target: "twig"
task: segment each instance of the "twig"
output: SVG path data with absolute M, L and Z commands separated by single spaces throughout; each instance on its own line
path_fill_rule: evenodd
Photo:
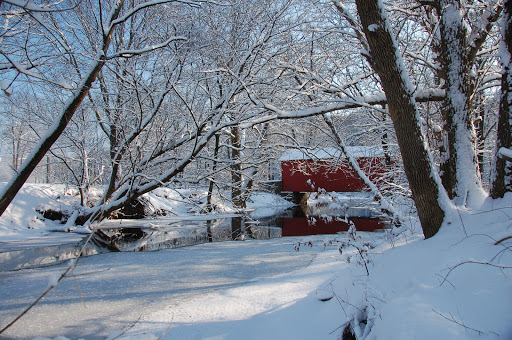
M 140 320 L 142 316 L 141 314 L 136 321 L 132 323 L 132 324 L 119 334 L 113 338 L 109 339 L 112 340 L 113 340 L 117 339 L 123 335 L 127 333 L 126 332 L 133 328 Z
M 449 313 L 450 317 L 448 317 L 437 311 L 433 309 L 431 310 L 434 312 L 445 319 L 454 323 L 466 329 L 466 330 L 470 330 L 475 332 L 479 335 L 485 334 L 486 332 L 478 330 L 477 329 L 466 326 L 462 321 L 457 321 L 453 316 L 451 313 Z M 492 333 L 496 335 L 500 335 L 494 332 L 490 331 L 489 331 L 489 333 Z
M 332 334 L 337 331 L 343 327 L 346 327 L 349 323 L 350 325 L 350 321 L 348 321 L 344 323 L 333 330 L 334 331 L 329 332 L 329 334 Z
M 459 208 L 457 208 L 457 210 L 464 232 L 467 238 L 468 234 L 464 223 L 460 212 Z
M 74 273 L 74 269 L 73 269 L 71 277 L 73 277 L 76 286 L 81 300 L 85 308 L 86 306 L 86 305 L 81 289 L 77 280 L 77 277 L 82 276 L 84 276 L 92 274 L 106 272 L 110 270 L 112 268 L 116 261 L 117 257 L 115 255 L 113 263 L 107 268 L 102 270 L 88 272 L 77 274 Z M 68 277 L 70 276 L 65 276 Z
M 71 276 L 65 276 L 68 277 L 75 277 L 86 276 L 92 274 L 101 273 L 106 272 L 111 270 L 115 263 L 117 259 L 117 257 L 114 257 L 114 261 L 112 263 L 108 268 L 100 270 L 87 272 L 80 273 L 76 274 L 73 272 Z
M 505 212 L 502 210 L 507 210 L 512 208 L 512 207 L 501 207 L 499 208 L 495 208 L 490 210 L 475 212 L 472 213 L 472 215 L 478 215 L 487 213 L 491 213 L 497 211 L 502 212 L 505 216 L 510 218 L 511 216 L 509 215 Z
M 500 243 L 505 241 L 509 239 L 512 239 L 512 235 L 510 236 L 505 237 L 500 240 L 495 242 L 494 244 L 496 245 L 500 244 Z
M 464 264 L 469 264 L 467 263 L 474 264 L 487 265 L 501 269 L 512 269 L 512 266 L 506 266 L 494 264 L 489 262 L 485 262 L 475 261 L 467 260 L 469 261 L 464 261 L 459 263 L 450 269 L 449 271 L 444 278 L 440 285 L 441 287 L 447 279 L 451 272 L 460 266 Z
M 170 329 L 172 325 L 174 317 L 174 313 L 172 313 L 171 320 L 168 327 L 167 328 L 164 333 L 161 334 L 158 338 L 158 340 L 162 339 L 168 332 Z
M 455 290 L 455 286 L 445 277 L 443 280 L 444 283 L 444 281 L 448 282 Z M 443 277 L 439 274 L 435 274 L 438 276 L 441 278 Z
M 460 244 L 470 238 L 478 236 L 481 236 L 489 238 L 493 241 L 497 241 L 494 238 L 489 235 L 485 234 L 471 234 L 473 235 L 469 235 L 465 238 L 464 238 L 457 242 L 451 245 L 451 246 L 455 246 Z

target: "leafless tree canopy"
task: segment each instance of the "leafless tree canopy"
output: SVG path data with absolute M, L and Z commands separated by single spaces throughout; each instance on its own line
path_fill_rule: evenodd
M 5 210 L 25 181 L 64 182 L 79 189 L 81 201 L 73 222 L 86 224 L 101 219 L 155 188 L 198 185 L 231 198 L 235 206 L 243 209 L 248 191 L 278 177 L 277 165 L 281 152 L 287 149 L 337 148 L 350 160 L 348 145 L 380 146 L 395 166 L 382 189 L 365 179 L 377 199 L 391 208 L 397 197 L 414 199 L 426 238 L 436 234 L 451 203 L 463 207 L 491 189 L 495 198 L 510 190 L 510 164 L 497 157 L 497 148 L 510 148 L 510 126 L 506 132 L 496 129 L 510 119 L 510 94 L 510 63 L 503 62 L 507 50 L 510 59 L 510 3 L 498 0 L 466 1 L 443 0 L 429 1 L 322 1 L 282 0 L 233 1 L 171 0 L 164 1 L 124 0 L 6 1 L 0 1 L 0 86 L 2 90 L 2 162 L 7 164 L 13 176 L 0 197 L 0 212 Z M 101 200 L 91 200 L 88 191 L 92 185 L 105 188 Z

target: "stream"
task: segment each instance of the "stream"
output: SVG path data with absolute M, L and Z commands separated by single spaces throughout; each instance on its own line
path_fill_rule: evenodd
M 50 233 L 34 242 L 33 240 L 21 242 L 0 242 L 0 271 L 7 271 L 39 267 L 54 264 L 77 257 L 82 252 L 81 257 L 111 252 L 153 251 L 176 248 L 213 242 L 253 239 L 259 240 L 293 236 L 325 235 L 346 232 L 352 223 L 358 231 L 380 231 L 390 226 L 390 220 L 376 209 L 366 206 L 345 207 L 341 210 L 328 205 L 320 205 L 311 206 L 297 206 L 287 209 L 276 215 L 262 216 L 258 214 L 215 216 L 164 217 L 152 219 L 132 220 L 109 220 L 101 222 L 101 228 L 97 229 L 91 237 L 67 233 Z

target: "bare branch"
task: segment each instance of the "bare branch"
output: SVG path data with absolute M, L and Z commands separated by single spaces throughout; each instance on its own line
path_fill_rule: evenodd
M 153 51 L 163 48 L 167 46 L 171 43 L 175 41 L 180 41 L 187 40 L 187 38 L 182 36 L 175 36 L 177 37 L 172 37 L 165 41 L 159 44 L 155 45 L 148 46 L 144 48 L 135 50 L 126 50 L 120 51 L 106 58 L 109 60 L 121 57 L 124 58 L 129 58 Z
M 450 268 L 449 271 L 444 278 L 440 285 L 442 286 L 443 285 L 446 280 L 447 282 L 448 277 L 452 272 L 452 271 L 461 266 L 465 264 L 472 264 L 485 265 L 489 265 L 489 266 L 501 269 L 511 269 L 512 267 L 512 266 L 507 266 L 496 264 L 490 262 L 484 261 L 486 262 L 478 261 L 468 260 L 459 263 L 456 265 Z

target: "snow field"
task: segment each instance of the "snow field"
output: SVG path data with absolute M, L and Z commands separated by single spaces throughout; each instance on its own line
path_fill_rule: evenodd
M 379 339 L 512 339 L 512 240 L 506 238 L 512 235 L 512 195 L 508 194 L 503 200 L 488 200 L 473 210 L 455 210 L 435 237 L 424 241 L 411 215 L 411 225 L 385 233 L 359 233 L 353 243 L 369 251 L 361 256 L 355 247 L 347 246 L 341 255 L 337 247 L 348 239 L 348 234 L 216 243 L 157 252 L 107 254 L 81 259 L 75 272 L 86 306 L 82 303 L 73 279 L 65 279 L 38 305 L 7 333 L 7 338 L 72 339 L 85 338 L 140 339 L 339 339 L 346 325 L 350 324 L 358 339 L 374 340 Z M 52 283 L 65 266 L 57 266 L 0 273 L 0 320 L 10 320 Z M 36 189 L 28 186 L 8 213 L 0 219 L 0 239 L 36 239 L 54 225 L 46 220 L 44 229 L 29 229 L 33 206 L 58 202 L 55 188 Z M 278 200 L 264 195 L 253 198 L 254 215 L 267 215 Z M 177 195 L 170 210 L 189 219 L 194 217 Z M 369 272 L 359 263 L 366 259 Z M 297 242 L 301 242 L 300 252 L 295 250 Z M 312 247 L 303 244 L 312 241 Z

